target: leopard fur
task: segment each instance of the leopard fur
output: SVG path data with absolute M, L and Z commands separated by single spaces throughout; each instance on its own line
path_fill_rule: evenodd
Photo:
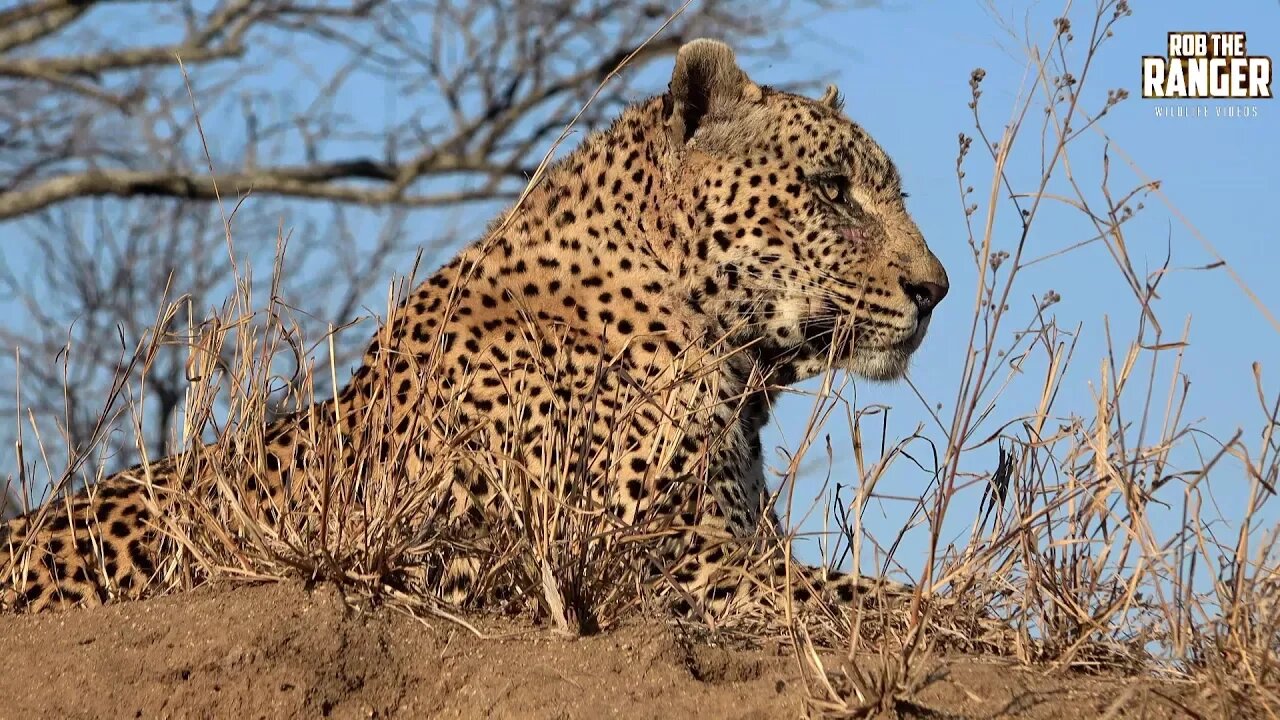
M 368 347 L 363 364 L 335 399 L 267 427 L 263 467 L 245 479 L 269 503 L 283 504 L 313 451 L 316 433 L 341 434 L 349 463 L 372 461 L 384 478 L 435 483 L 418 515 L 422 522 L 463 529 L 496 512 L 501 487 L 463 461 L 439 472 L 446 445 L 506 458 L 546 489 L 576 479 L 621 528 L 662 520 L 669 532 L 651 548 L 659 572 L 705 609 L 742 601 L 789 579 L 800 602 L 849 600 L 860 579 L 800 565 L 759 540 L 778 529 L 763 471 L 760 433 L 778 389 L 836 367 L 876 381 L 900 378 L 924 336 L 933 310 L 948 291 L 948 276 L 907 211 L 898 170 L 878 144 L 846 117 L 834 88 L 817 100 L 755 84 L 738 66 L 728 45 L 699 39 L 679 49 L 667 93 L 628 107 L 615 122 L 549 168 L 517 206 L 499 217 L 482 240 L 464 250 L 406 296 Z M 141 594 L 156 570 L 162 513 L 184 482 L 181 457 L 175 456 L 119 473 L 0 529 L 5 608 L 30 610 L 96 604 Z M 453 603 L 474 599 L 476 576 L 488 556 L 481 537 L 470 554 L 447 558 L 430 574 L 430 591 Z M 369 417 L 391 427 L 394 442 L 413 448 L 403 461 L 385 463 L 387 442 L 368 438 Z

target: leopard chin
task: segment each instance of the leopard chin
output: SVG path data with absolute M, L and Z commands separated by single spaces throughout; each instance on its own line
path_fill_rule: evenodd
M 910 359 L 913 350 L 898 346 L 885 349 L 868 349 L 855 354 L 843 368 L 862 378 L 878 382 L 891 382 L 903 378 L 909 369 Z
M 801 324 L 801 334 L 804 340 L 800 347 L 793 349 L 789 363 L 795 374 L 795 383 L 831 370 L 844 370 L 865 379 L 880 382 L 891 382 L 903 378 L 909 369 L 911 358 L 921 345 L 927 332 L 931 315 L 924 315 L 917 320 L 910 334 L 896 342 L 879 345 L 860 340 L 851 333 L 842 330 L 842 320 L 829 315 L 809 318 Z
M 922 344 L 929 325 L 930 316 L 926 315 L 918 320 L 912 333 L 898 343 L 882 348 L 872 348 L 868 347 L 856 348 L 850 355 L 850 361 L 845 369 L 863 378 L 880 382 L 889 382 L 901 379 L 907 374 L 912 357 Z

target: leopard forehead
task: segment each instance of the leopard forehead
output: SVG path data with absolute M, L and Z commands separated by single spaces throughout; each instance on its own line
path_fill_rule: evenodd
M 770 160 L 793 162 L 811 174 L 842 174 L 848 177 L 853 187 L 865 195 L 867 200 L 895 204 L 902 198 L 902 181 L 898 168 L 886 152 L 862 127 L 845 115 L 843 99 L 833 84 L 820 100 L 764 86 L 760 89 L 760 101 L 739 107 L 736 112 L 710 117 L 692 140 L 693 147 L 715 156 L 730 159 L 749 159 L 754 155 L 767 156 Z

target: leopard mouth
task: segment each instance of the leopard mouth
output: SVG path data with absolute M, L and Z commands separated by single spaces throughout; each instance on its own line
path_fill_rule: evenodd
M 929 323 L 929 316 L 920 316 L 910 334 L 887 342 L 877 342 L 856 331 L 856 320 L 847 314 L 840 313 L 832 305 L 827 310 L 804 319 L 800 324 L 801 346 L 797 348 L 796 357 L 821 365 L 823 369 L 844 369 L 869 379 L 881 381 L 895 380 L 905 375 L 911 357 L 923 342 Z
M 820 311 L 802 319 L 799 327 L 802 343 L 812 354 L 825 353 L 838 360 L 862 351 L 905 352 L 909 354 L 918 348 L 922 342 L 929 324 L 929 315 L 920 315 L 910 333 L 896 339 L 869 337 L 867 332 L 858 332 L 859 321 L 854 315 L 840 311 L 831 301 L 825 301 Z

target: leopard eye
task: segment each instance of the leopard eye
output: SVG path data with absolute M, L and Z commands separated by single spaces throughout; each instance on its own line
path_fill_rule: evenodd
M 847 181 L 842 178 L 836 177 L 819 180 L 818 185 L 819 191 L 828 202 L 839 204 L 845 204 L 847 201 L 846 191 Z

